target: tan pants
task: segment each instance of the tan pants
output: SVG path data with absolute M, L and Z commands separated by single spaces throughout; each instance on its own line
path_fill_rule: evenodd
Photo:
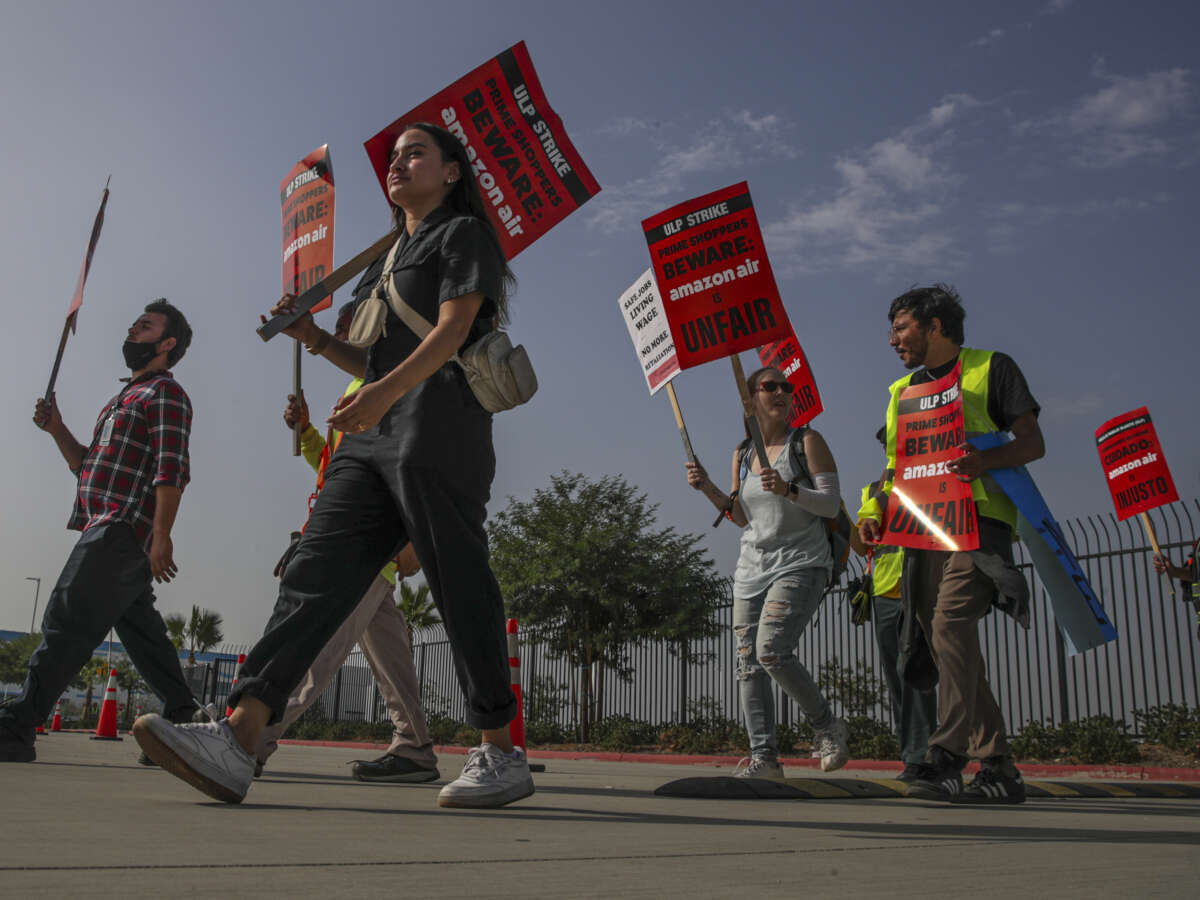
M 938 729 L 929 737 L 929 742 L 957 755 L 981 759 L 1010 753 L 1003 716 L 988 684 L 979 635 L 979 622 L 990 610 L 995 586 L 974 564 L 968 552 L 910 551 L 917 566 L 914 602 L 916 616 L 927 638 L 938 669 Z
M 278 741 L 292 723 L 319 698 L 346 659 L 356 643 L 360 644 L 372 671 L 393 723 L 393 738 L 387 753 L 409 759 L 423 766 L 434 767 L 437 760 L 420 703 L 419 688 L 405 617 L 393 602 L 393 586 L 382 577 L 377 577 L 354 610 L 325 646 L 289 699 L 282 721 L 264 730 L 257 753 L 258 760 L 264 763 L 277 748 Z

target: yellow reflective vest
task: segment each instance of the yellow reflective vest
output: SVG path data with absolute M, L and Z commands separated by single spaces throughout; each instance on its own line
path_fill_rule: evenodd
M 962 364 L 961 381 L 966 435 L 968 439 L 981 434 L 1000 430 L 988 414 L 988 395 L 990 366 L 993 352 L 962 347 L 959 356 Z M 1009 526 L 1015 537 L 1017 514 L 1015 506 L 988 474 L 984 474 L 971 482 L 972 496 L 976 503 L 978 515 L 1003 522 Z M 890 400 L 886 416 L 886 448 L 889 477 L 882 487 L 882 493 L 890 493 L 896 465 L 897 413 L 900 394 L 911 383 L 912 373 L 890 385 Z M 882 509 L 875 497 L 866 497 L 858 513 L 858 519 L 882 520 Z
M 872 592 L 877 597 L 897 599 L 901 596 L 901 579 L 903 567 L 903 548 L 885 545 L 873 548 Z M 870 494 L 874 484 L 862 488 L 862 501 L 864 506 L 870 498 Z

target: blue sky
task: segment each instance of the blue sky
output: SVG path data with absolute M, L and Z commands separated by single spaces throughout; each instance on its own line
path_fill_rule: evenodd
M 822 390 L 826 412 L 815 422 L 836 453 L 848 502 L 881 466 L 873 435 L 883 416 L 887 384 L 904 373 L 885 342 L 887 302 L 913 284 L 950 280 L 964 295 L 968 344 L 1010 352 L 1042 404 L 1048 455 L 1031 470 L 1059 518 L 1110 510 L 1091 435 L 1104 419 L 1149 404 L 1182 496 L 1200 489 L 1200 429 L 1194 411 L 1196 352 L 1195 254 L 1200 142 L 1196 39 L 1200 10 L 1187 3 L 1035 3 L 760 3 L 735 7 L 714 3 L 503 4 L 285 3 L 43 3 L 11 6 L 0 39 L 0 134 L 6 165 L 7 214 L 0 219 L 11 334 L 4 356 L 5 477 L 0 485 L 0 628 L 27 628 L 33 597 L 28 575 L 43 578 L 42 604 L 76 536 L 64 530 L 75 485 L 52 442 L 28 421 L 48 371 L 104 177 L 113 174 L 109 216 L 57 391 L 68 424 L 86 441 L 99 408 L 117 390 L 124 330 L 147 301 L 165 294 L 188 313 L 197 337 L 176 374 L 196 405 L 192 478 L 174 535 L 180 579 L 158 591 L 164 613 L 202 604 L 225 615 L 229 641 L 250 642 L 261 632 L 275 597 L 271 568 L 303 514 L 312 474 L 291 452 L 280 414 L 290 382 L 290 348 L 283 339 L 263 346 L 253 327 L 279 291 L 278 182 L 298 157 L 329 142 L 338 189 L 337 259 L 344 260 L 387 228 L 387 209 L 360 144 L 395 117 L 512 43 L 525 39 L 551 101 L 604 191 L 517 259 L 513 335 L 528 347 L 543 385 L 531 405 L 496 417 L 497 472 L 491 509 L 529 495 L 559 469 L 624 476 L 660 504 L 660 521 L 704 536 L 720 571 L 732 571 L 738 538 L 730 525 L 711 531 L 712 508 L 684 483 L 682 451 L 665 395 L 649 398 L 615 299 L 649 265 L 639 219 L 684 199 L 748 179 L 781 291 Z M 738 400 L 727 362 L 687 371 L 675 381 L 697 452 L 722 482 L 740 429 Z M 331 405 L 348 380 L 322 363 L 308 363 L 304 380 L 314 413 Z

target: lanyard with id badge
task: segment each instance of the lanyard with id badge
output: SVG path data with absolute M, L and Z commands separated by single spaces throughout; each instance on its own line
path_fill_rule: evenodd
M 112 406 L 105 418 L 97 446 L 106 447 L 110 445 L 116 419 L 122 407 L 122 402 L 124 398 L 127 388 L 117 396 L 113 402 Z

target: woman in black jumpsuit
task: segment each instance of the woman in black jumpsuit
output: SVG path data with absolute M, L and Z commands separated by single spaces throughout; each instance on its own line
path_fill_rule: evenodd
M 495 466 L 490 415 L 479 405 L 452 355 L 505 317 L 508 285 L 513 281 L 492 226 L 487 218 L 463 147 L 449 132 L 423 123 L 408 127 L 396 141 L 387 181 L 399 242 L 389 276 L 398 294 L 436 327 L 422 340 L 388 309 L 384 334 L 366 350 L 336 341 L 306 317 L 285 331 L 351 374 L 365 376 L 363 388 L 341 400 L 328 422 L 345 435 L 331 463 L 305 533 L 282 574 L 279 599 L 262 638 L 248 655 L 229 703 L 236 709 L 228 721 L 178 729 L 146 717 L 139 739 L 153 759 L 161 746 L 159 764 L 215 797 L 237 803 L 249 785 L 235 750 L 255 747 L 260 730 L 280 718 L 292 689 L 396 549 L 411 540 L 446 628 L 460 684 L 467 698 L 467 722 L 483 731 L 483 743 L 469 754 L 462 776 L 440 792 L 441 806 L 498 806 L 534 793 L 523 751 L 512 747 L 506 727 L 516 714 L 516 700 L 510 688 L 502 599 L 490 567 L 484 522 Z M 354 294 L 360 302 L 376 289 L 386 261 L 382 257 L 369 268 Z M 213 757 L 223 757 L 226 772 L 210 764 Z M 272 312 L 291 308 L 287 296 Z

